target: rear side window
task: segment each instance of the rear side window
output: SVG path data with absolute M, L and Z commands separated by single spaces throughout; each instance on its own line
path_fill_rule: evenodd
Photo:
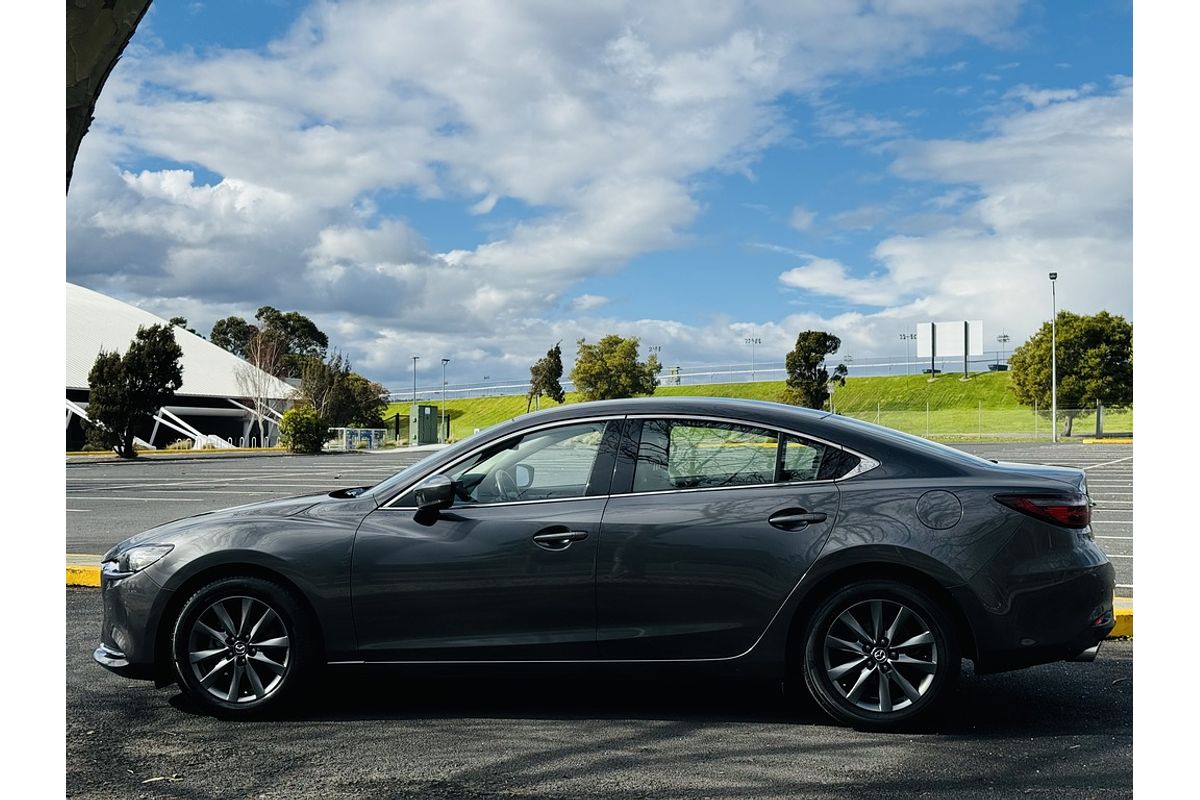
M 634 470 L 632 492 L 641 492 L 830 480 L 844 476 L 858 465 L 859 458 L 837 447 L 764 429 L 731 423 L 684 420 L 647 420 L 643 425 Z

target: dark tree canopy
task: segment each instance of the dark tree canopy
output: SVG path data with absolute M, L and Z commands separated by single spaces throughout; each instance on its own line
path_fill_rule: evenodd
M 1074 418 L 1101 403 L 1107 408 L 1126 408 L 1133 403 L 1132 324 L 1120 316 L 1104 311 L 1088 316 L 1061 310 L 1056 317 L 1057 339 L 1057 404 L 1060 417 L 1065 420 L 1065 435 L 1070 437 Z M 1052 399 L 1051 323 L 1047 321 L 1032 337 L 1014 351 L 1011 357 L 1011 388 L 1019 402 L 1049 413 Z
M 180 316 L 174 316 L 168 321 L 172 326 L 180 328 L 195 335 L 200 335 L 193 328 L 189 327 L 188 320 L 186 317 Z
M 311 407 L 327 427 L 383 427 L 382 415 L 387 406 L 388 394 L 386 388 L 352 371 L 350 360 L 336 352 L 327 359 L 310 358 L 305 362 L 302 374 L 300 392 L 303 402 Z
M 256 327 L 247 323 L 243 318 L 235 316 L 231 316 L 219 320 L 213 324 L 209 338 L 212 343 L 240 357 L 245 358 L 250 341 L 257 331 Z
M 171 400 L 182 384 L 181 349 L 175 340 L 172 325 L 157 325 L 147 328 L 140 327 L 124 356 L 101 351 L 89 373 L 88 415 L 93 424 L 89 428 L 89 439 L 114 447 L 122 457 L 131 458 L 137 456 L 132 443 L 137 431 L 149 422 L 154 414 Z
M 830 396 L 829 387 L 831 382 L 844 385 L 847 369 L 843 363 L 836 366 L 832 379 L 824 365 L 826 358 L 839 350 L 841 343 L 839 338 L 826 332 L 809 330 L 799 333 L 794 349 L 786 355 L 788 399 L 792 403 L 818 409 L 822 408 Z
M 662 368 L 655 355 L 651 355 L 643 362 L 638 361 L 639 338 L 633 337 L 625 338 L 611 334 L 600 339 L 597 344 L 590 345 L 583 339 L 578 340 L 578 354 L 571 375 L 571 379 L 584 400 L 614 399 L 653 394 L 658 385 L 658 376 Z
M 562 403 L 566 397 L 561 384 L 561 379 L 563 372 L 563 365 L 561 355 L 561 342 L 558 342 L 544 357 L 536 361 L 530 368 L 531 375 L 529 392 L 527 396 L 527 413 L 534 401 L 544 396 L 551 398 L 557 403 Z
M 307 317 L 297 312 L 282 312 L 270 306 L 263 306 L 257 312 L 255 318 L 258 324 L 249 323 L 241 317 L 231 316 L 217 321 L 211 330 L 210 341 L 242 358 L 247 357 L 251 340 L 260 331 L 270 334 L 282 343 L 283 357 L 277 374 L 283 376 L 302 377 L 305 366 L 311 360 L 319 361 L 325 357 L 328 347 L 328 337 Z

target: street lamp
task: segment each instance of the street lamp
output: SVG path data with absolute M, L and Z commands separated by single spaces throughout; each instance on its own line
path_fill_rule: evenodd
M 907 333 L 900 333 L 899 336 L 905 342 L 906 350 L 906 374 L 911 374 L 910 353 L 910 347 L 909 342 L 916 339 L 917 335 L 914 333 L 911 334 Z
M 442 398 L 441 421 L 441 428 L 439 431 L 439 440 L 445 442 L 446 416 L 446 366 L 451 360 L 447 358 L 441 358 L 442 370 Z
M 757 337 L 751 338 L 744 338 L 744 343 L 750 345 L 752 353 L 752 375 L 751 382 L 755 382 L 756 376 L 755 345 L 762 345 L 762 339 Z
M 1003 354 L 1005 349 L 1005 346 L 1010 339 L 1009 335 L 1002 333 L 996 337 L 997 341 L 1001 346 L 1000 353 Z M 998 367 L 1000 363 L 1000 359 L 998 355 L 997 365 Z
M 1052 442 L 1057 443 L 1057 380 L 1056 357 L 1056 286 L 1057 272 L 1049 272 L 1052 291 L 1052 413 L 1051 417 L 1052 425 Z

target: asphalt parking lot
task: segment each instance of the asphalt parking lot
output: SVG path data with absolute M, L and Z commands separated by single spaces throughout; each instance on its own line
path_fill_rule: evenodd
M 160 690 L 110 674 L 91 661 L 101 610 L 97 589 L 66 589 L 67 795 L 74 797 L 254 798 L 347 797 L 444 798 L 573 798 L 607 796 L 665 798 L 859 797 L 864 798 L 1128 797 L 1132 795 L 1132 642 L 1106 642 L 1094 663 L 1058 663 L 1013 673 L 975 677 L 967 667 L 947 716 L 928 730 L 892 735 L 864 733 L 833 726 L 810 702 L 786 703 L 776 686 L 654 672 L 622 676 L 574 671 L 522 675 L 375 673 L 352 667 L 328 674 L 298 709 L 261 721 L 234 723 L 203 716 L 172 687 Z
M 306 457 L 273 455 L 232 458 L 195 457 L 190 459 L 154 460 L 147 458 L 132 463 L 84 460 L 67 464 L 66 497 L 66 553 L 98 556 L 121 539 L 163 522 L 194 513 L 273 498 L 376 483 L 426 454 L 402 451 L 355 452 Z M 1132 449 L 1131 445 L 1077 444 L 1017 444 L 958 444 L 964 450 L 995 460 L 1072 466 L 1086 469 L 1095 506 L 1093 517 L 1097 543 L 1112 560 L 1117 570 L 1118 595 L 1133 596 L 1133 526 Z

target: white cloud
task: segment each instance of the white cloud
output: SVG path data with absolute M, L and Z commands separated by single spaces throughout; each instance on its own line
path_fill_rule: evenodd
M 609 298 L 603 296 L 585 293 L 572 299 L 571 304 L 572 308 L 579 310 L 590 310 L 604 305 L 609 302 Z
M 1004 42 L 1019 9 L 1004 0 L 890 0 L 873 4 L 765 4 L 719 5 L 582 2 L 566 7 L 479 2 L 382 4 L 314 2 L 285 35 L 260 51 L 157 52 L 135 41 L 113 72 L 79 156 L 68 205 L 68 277 L 128 299 L 176 298 L 202 325 L 206 306 L 212 318 L 267 303 L 303 311 L 330 326 L 346 326 L 350 355 L 385 371 L 401 340 L 446 349 L 452 333 L 458 348 L 525 361 L 545 346 L 507 336 L 555 332 L 569 341 L 587 325 L 544 320 L 582 278 L 618 272 L 633 257 L 686 242 L 702 205 L 696 194 L 697 175 L 747 169 L 763 151 L 791 134 L 780 98 L 813 97 L 844 76 L 873 76 L 965 37 Z M 383 193 L 460 203 L 465 214 L 489 215 L 501 199 L 526 212 L 499 222 L 481 244 L 476 232 L 431 251 L 419 229 L 379 214 Z M 895 136 L 901 129 L 894 121 L 824 106 L 821 122 L 827 135 L 866 139 Z M 129 170 L 143 155 L 196 166 L 194 170 Z M 704 338 L 688 328 L 677 351 L 705 361 Z
M 801 206 L 796 206 L 792 211 L 789 221 L 791 227 L 802 232 L 810 230 L 816 217 L 815 213 Z
M 872 276 L 864 279 L 851 277 L 843 264 L 833 259 L 811 258 L 807 264 L 784 272 L 779 277 L 780 282 L 791 288 L 806 290 L 820 295 L 831 296 L 849 300 L 857 304 L 880 306 L 893 304 L 901 290 L 886 277 Z

